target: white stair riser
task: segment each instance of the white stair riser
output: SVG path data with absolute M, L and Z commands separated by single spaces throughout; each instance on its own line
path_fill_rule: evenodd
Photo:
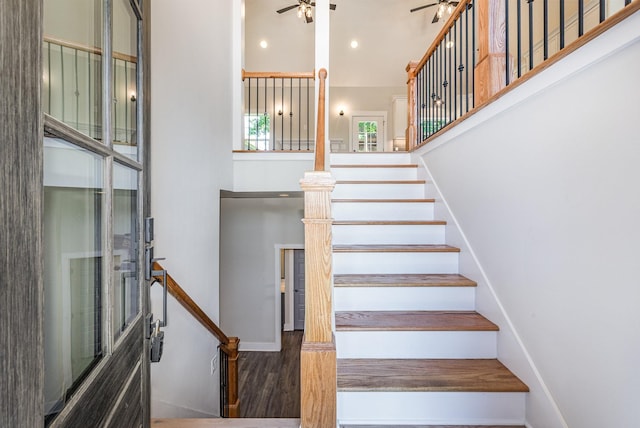
M 449 310 L 471 311 L 475 309 L 475 287 L 334 287 L 335 311 L 392 311 Z
M 495 331 L 364 331 L 336 331 L 336 340 L 337 358 L 390 358 L 394 359 L 421 358 L 450 359 L 484 359 L 497 357 L 497 335 Z
M 397 203 L 387 202 L 383 203 L 371 202 L 337 202 L 332 204 L 332 212 L 334 219 L 339 220 L 434 220 L 434 203 Z
M 395 164 L 406 164 L 410 163 L 410 154 L 406 153 L 332 153 L 330 156 L 330 165 L 342 165 L 365 164 L 371 165 L 380 164 L 386 165 Z
M 332 177 L 337 180 L 413 180 L 417 179 L 417 168 L 409 168 L 405 167 L 401 168 L 392 168 L 388 167 L 384 168 L 368 167 L 364 168 L 332 168 L 331 171 Z
M 407 274 L 436 273 L 449 274 L 458 273 L 458 253 L 439 253 L 435 252 L 427 253 L 408 252 L 404 253 L 363 253 L 358 252 L 354 253 L 333 253 L 333 274 Z
M 424 198 L 425 190 L 425 184 L 418 183 L 402 184 L 348 184 L 338 183 L 333 191 L 331 197 L 335 199 L 415 199 Z
M 337 395 L 337 407 L 339 423 L 388 425 L 397 426 L 403 424 L 466 425 L 523 425 L 525 418 L 525 393 L 443 392 L 354 392 L 340 391 Z
M 445 225 L 333 225 L 333 244 L 445 244 Z

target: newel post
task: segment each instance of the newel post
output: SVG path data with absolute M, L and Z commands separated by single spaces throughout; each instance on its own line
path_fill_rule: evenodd
M 228 417 L 233 418 L 240 418 L 240 403 L 238 391 L 238 384 L 239 380 L 238 373 L 238 363 L 239 351 L 238 353 L 239 339 L 236 337 L 229 337 L 229 341 L 226 346 L 228 358 L 228 398 Z
M 407 127 L 405 137 L 406 151 L 409 151 L 412 147 L 416 145 L 417 133 L 416 101 L 416 72 L 418 63 L 413 61 L 406 66 L 407 76 Z
M 335 181 L 329 172 L 322 171 L 306 172 L 300 184 L 304 192 L 305 216 L 304 220 L 305 238 L 305 330 L 301 352 L 301 428 L 331 428 L 336 426 L 336 349 L 332 326 L 333 305 L 332 300 L 332 236 L 331 193 L 335 185 Z
M 474 4 L 478 14 L 478 61 L 475 68 L 474 105 L 479 106 L 506 86 L 507 70 L 507 62 L 505 52 L 506 41 L 505 20 L 505 0 L 476 0 Z M 513 58 L 509 55 L 509 81 L 513 80 Z

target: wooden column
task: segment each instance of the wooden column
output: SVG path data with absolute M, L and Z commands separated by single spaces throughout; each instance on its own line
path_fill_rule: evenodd
M 416 70 L 419 63 L 412 61 L 406 66 L 407 76 L 407 104 L 408 102 L 407 111 L 407 127 L 405 137 L 406 151 L 408 151 L 416 145 L 417 131 L 416 100 Z
M 238 375 L 238 359 L 239 355 L 238 351 L 239 341 L 238 337 L 229 337 L 229 342 L 225 347 L 227 351 L 228 359 L 228 376 L 229 376 L 227 388 L 228 388 L 228 416 L 231 418 L 240 418 L 240 403 L 238 391 L 238 384 L 239 380 Z
M 474 106 L 478 106 L 490 98 L 506 86 L 506 69 L 505 42 L 506 38 L 505 29 L 505 0 L 478 0 L 474 3 L 478 17 L 478 37 L 477 41 L 478 55 L 478 60 L 475 70 Z M 512 58 L 509 56 L 510 72 L 510 82 L 512 79 L 513 69 Z
M 328 171 L 305 172 L 305 176 L 301 181 L 301 186 L 305 194 L 305 217 L 303 221 L 305 230 L 305 331 L 301 353 L 301 428 L 330 428 L 336 426 L 336 353 L 332 325 L 333 304 L 332 299 L 332 221 L 330 196 L 336 182 Z

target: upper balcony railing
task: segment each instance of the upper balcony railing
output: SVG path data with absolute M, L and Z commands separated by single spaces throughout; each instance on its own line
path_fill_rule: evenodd
M 433 43 L 419 62 L 412 62 L 407 66 L 408 78 L 408 125 L 406 134 L 407 150 L 423 145 L 432 137 L 448 126 L 502 95 L 508 88 L 520 83 L 598 35 L 623 18 L 640 9 L 640 0 L 461 0 Z
M 275 72 L 248 72 L 243 70 L 244 93 L 243 120 L 244 133 L 242 149 L 246 151 L 313 151 L 315 134 L 314 122 L 315 116 L 315 105 L 314 101 L 315 87 L 314 72 L 291 73 Z
M 102 99 L 103 95 L 102 74 L 103 53 L 101 49 L 45 37 L 43 52 L 43 111 L 88 136 L 97 140 L 102 140 Z M 136 106 L 137 58 L 113 51 L 112 60 L 113 97 L 112 114 L 112 136 L 114 144 L 121 146 L 136 146 L 136 128 L 137 110 Z

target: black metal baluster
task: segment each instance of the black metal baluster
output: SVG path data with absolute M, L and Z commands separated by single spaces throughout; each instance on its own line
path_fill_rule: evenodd
M 63 48 L 64 47 L 60 46 L 60 50 L 61 72 L 61 90 L 62 112 L 61 119 L 64 123 L 65 119 L 65 101 L 64 103 L 65 95 L 65 88 L 64 67 L 64 57 Z
M 505 86 L 508 86 L 510 83 L 510 72 L 509 49 L 509 1 L 507 0 L 505 3 Z
M 307 150 L 310 150 L 310 142 L 309 138 L 310 126 L 309 114 L 310 116 L 309 107 L 310 107 L 309 100 L 309 93 L 310 79 L 306 77 L 307 97 L 306 96 L 307 103 L 307 107 L 306 111 L 307 115 L 307 119 L 306 124 L 307 122 L 307 129 L 306 127 L 307 133 Z
M 605 0 L 600 0 L 599 5 L 599 22 L 602 23 L 606 18 L 606 4 Z
M 289 77 L 289 82 L 290 102 L 289 123 L 290 132 L 289 135 L 289 148 L 290 152 L 292 150 L 293 138 L 292 130 L 293 116 L 293 102 L 292 104 L 293 96 L 293 79 Z
M 453 105 L 452 100 L 452 72 L 454 68 L 452 65 L 452 46 L 450 46 L 451 38 L 451 34 L 450 30 L 447 34 L 447 44 L 449 44 L 448 50 L 448 66 L 447 73 L 448 85 L 447 83 L 448 91 L 448 95 L 447 99 L 449 118 L 449 122 L 453 122 L 453 113 L 452 109 Z
M 264 127 L 268 125 L 267 121 L 268 117 L 267 106 L 267 91 L 268 81 L 266 77 L 264 79 L 264 123 L 263 121 Z M 269 150 L 268 145 L 267 135 L 266 128 L 262 130 L 265 131 L 263 136 L 264 150 Z
M 578 35 L 579 37 L 583 35 L 584 31 L 584 1 L 582 0 L 578 0 Z
M 529 13 L 529 17 L 528 15 L 529 23 L 529 70 L 532 70 L 534 66 L 534 62 L 533 41 L 533 0 L 528 0 L 529 8 L 528 7 Z
M 457 46 L 456 30 L 458 22 L 456 19 L 452 28 L 453 42 L 452 46 L 453 52 L 453 61 L 452 65 L 453 81 L 453 106 L 454 116 L 456 120 L 458 116 L 457 109 L 457 104 L 458 96 L 457 98 L 458 81 L 457 66 L 458 68 L 457 53 Z
M 280 116 L 281 120 L 281 145 L 280 143 L 281 150 L 284 150 L 284 129 L 285 131 L 284 124 L 284 78 L 281 78 L 281 112 Z
M 298 132 L 298 151 L 302 150 L 301 149 L 301 104 L 301 80 L 302 79 L 298 78 L 298 113 L 299 111 L 298 117 L 299 121 Z
M 272 146 L 272 150 L 277 150 L 276 145 L 276 117 L 275 119 L 276 111 L 276 87 L 275 82 L 276 82 L 275 78 L 271 78 L 273 87 L 272 92 L 273 92 L 272 97 L 272 103 L 273 105 L 271 118 L 270 122 L 273 121 L 273 127 Z
M 462 36 L 462 15 L 460 15 L 456 24 L 458 28 L 458 35 L 457 40 L 460 45 L 459 48 L 459 64 L 457 69 L 459 73 L 458 75 L 459 83 L 459 111 L 460 116 L 462 115 L 463 107 L 462 109 L 463 101 L 462 93 L 463 83 L 463 79 L 462 74 L 464 70 L 463 59 Z
M 544 60 L 548 60 L 548 39 L 549 31 L 548 18 L 549 20 L 548 13 L 548 0 L 544 0 L 543 3 L 543 56 Z
M 251 122 L 250 124 L 251 102 L 251 78 L 247 78 L 247 109 L 245 115 L 244 123 L 245 131 L 245 150 L 250 150 L 250 141 L 251 137 L 250 132 L 250 128 Z
M 559 29 L 560 45 L 559 47 L 561 51 L 564 48 L 565 44 L 565 4 L 564 0 L 559 0 L 559 9 L 560 7 L 559 14 Z
M 74 63 L 75 85 L 75 92 L 74 92 L 76 99 L 76 129 L 79 129 L 79 98 L 78 75 L 78 51 L 79 50 L 75 49 L 74 54 Z
M 522 74 L 522 33 L 521 29 L 522 25 L 521 14 L 521 4 L 522 0 L 517 0 L 517 74 L 520 78 Z

